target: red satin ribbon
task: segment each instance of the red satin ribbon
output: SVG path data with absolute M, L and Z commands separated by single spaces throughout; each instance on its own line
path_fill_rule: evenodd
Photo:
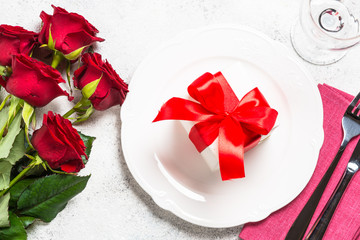
M 278 114 L 277 111 L 271 108 L 257 87 L 249 92 L 239 101 L 237 97 L 220 71 L 214 75 L 210 73 L 206 73 L 194 81 L 188 88 L 189 95 L 198 102 L 175 97 L 170 99 L 164 104 L 153 122 L 164 120 L 188 120 L 197 122 L 192 128 L 188 136 L 200 153 L 207 147 L 218 137 L 219 161 L 220 169 L 222 180 L 226 180 L 245 177 L 244 162 L 243 163 L 244 152 L 253 147 L 260 141 L 261 135 L 267 135 L 274 126 Z

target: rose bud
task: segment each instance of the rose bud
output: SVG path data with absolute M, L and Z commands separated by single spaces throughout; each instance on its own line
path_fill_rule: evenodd
M 76 130 L 72 126 L 71 122 L 57 114 L 53 114 L 50 110 L 48 114 L 44 114 L 42 128 L 35 130 L 31 139 L 31 143 L 42 159 L 47 162 L 52 169 L 60 169 L 66 172 L 77 172 L 85 167 L 81 156 L 87 157 L 85 153 L 86 148 L 83 141 Z
M 46 105 L 55 98 L 62 95 L 67 96 L 70 101 L 71 99 L 68 93 L 60 88 L 59 83 L 66 82 L 61 76 L 59 72 L 48 65 L 23 54 L 13 55 L 12 66 L 12 75 L 8 79 L 4 80 L 0 77 L 0 84 L 11 94 L 26 101 L 26 102 L 35 107 L 42 107 Z
M 33 48 L 36 43 L 38 34 L 34 32 L 28 31 L 23 28 L 18 26 L 0 25 L 0 65 L 5 66 L 11 66 L 12 55 L 23 53 L 24 54 L 29 55 Z
M 74 60 L 78 58 L 84 50 L 96 41 L 104 41 L 104 39 L 95 36 L 99 31 L 81 15 L 74 13 L 68 13 L 65 9 L 53 6 L 54 12 L 52 16 L 45 13 L 46 12 L 41 12 L 40 16 L 43 22 L 42 28 L 39 34 L 39 43 L 47 45 L 51 50 L 56 50 L 62 53 L 67 60 Z
M 82 56 L 83 65 L 78 69 L 74 73 L 74 85 L 79 89 L 81 89 L 84 97 L 89 99 L 96 110 L 105 110 L 113 106 L 118 105 L 122 105 L 128 91 L 128 86 L 119 76 L 112 67 L 107 61 L 102 61 L 101 55 L 97 53 L 87 53 Z

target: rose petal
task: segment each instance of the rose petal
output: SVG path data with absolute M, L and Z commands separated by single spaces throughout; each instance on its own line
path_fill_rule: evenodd
M 81 155 L 86 156 L 85 151 L 85 146 L 77 131 L 72 126 L 69 120 L 65 119 L 59 115 L 50 111 L 47 115 L 44 115 L 42 127 L 34 132 L 31 142 L 41 158 L 46 161 L 47 161 L 50 167 L 55 169 L 60 168 L 66 172 L 76 172 L 83 168 L 84 166 Z
M 61 89 L 58 84 L 60 82 L 65 82 L 57 71 L 50 66 L 24 55 L 17 55 L 13 57 L 13 73 L 6 82 L 6 86 L 5 87 L 8 92 L 24 100 L 34 107 L 41 107 L 46 105 L 55 98 L 59 96 L 70 96 L 67 92 Z
M 68 13 L 65 9 L 58 7 L 53 6 L 54 12 L 52 16 L 45 14 L 43 11 L 40 16 L 44 23 L 40 33 L 39 41 L 43 44 L 48 44 L 49 38 L 49 32 L 51 31 L 52 38 L 55 43 L 55 49 L 61 52 L 65 55 L 75 51 L 80 48 L 88 46 L 97 41 L 105 41 L 101 38 L 95 37 L 95 35 L 98 31 L 95 27 L 88 22 L 84 17 L 78 14 L 74 13 Z

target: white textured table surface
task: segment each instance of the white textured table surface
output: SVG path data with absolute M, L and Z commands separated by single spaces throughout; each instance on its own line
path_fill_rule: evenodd
M 62 7 L 71 12 L 76 12 L 82 15 L 101 32 L 97 35 L 107 40 L 97 46 L 97 51 L 107 58 L 122 78 L 129 82 L 139 63 L 150 51 L 166 40 L 187 29 L 219 24 L 240 24 L 254 28 L 291 48 L 289 36 L 291 26 L 297 17 L 300 0 L 197 0 L 79 0 L 75 1 L 67 0 L 1 0 L 0 24 L 20 25 L 29 30 L 38 31 L 41 23 L 39 15 L 42 10 L 52 15 L 51 4 Z M 90 174 L 92 175 L 85 190 L 79 195 L 69 202 L 68 206 L 49 224 L 37 222 L 30 227 L 28 234 L 29 240 L 52 240 L 63 239 L 67 240 L 94 239 L 237 239 L 242 226 L 225 229 L 211 229 L 193 225 L 158 207 L 136 182 L 129 171 L 122 155 L 120 133 L 120 107 L 114 107 L 107 111 L 94 114 L 88 122 L 76 127 L 86 134 L 97 137 L 90 160 L 85 169 L 81 170 L 81 175 Z M 356 94 L 360 89 L 360 48 L 354 48 L 347 56 L 338 63 L 328 66 L 316 66 L 303 62 L 317 83 L 326 83 L 352 94 Z M 59 98 L 48 107 L 62 114 L 70 108 L 71 104 L 63 104 L 64 99 Z

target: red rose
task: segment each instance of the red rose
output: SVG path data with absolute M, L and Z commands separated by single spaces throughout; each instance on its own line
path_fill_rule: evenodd
M 34 32 L 28 31 L 18 26 L 0 25 L 0 65 L 5 66 L 11 66 L 12 55 L 21 53 L 29 55 L 37 40 L 37 36 L 38 34 Z
M 91 54 L 87 53 L 82 56 L 83 67 L 82 66 L 74 72 L 74 84 L 76 88 L 82 89 L 88 84 L 92 82 L 100 79 L 95 91 L 89 98 L 91 102 L 96 110 L 105 110 L 115 105 L 122 105 L 128 91 L 127 85 L 119 76 L 113 69 L 111 65 L 107 61 L 103 62 L 100 54 L 96 53 Z
M 37 107 L 41 107 L 46 105 L 55 98 L 62 95 L 68 96 L 69 100 L 70 100 L 69 94 L 60 88 L 58 84 L 65 81 L 57 70 L 46 64 L 22 54 L 13 56 L 12 65 L 12 70 L 13 72 L 7 80 L 0 79 L 0 84 L 11 94 L 24 100 L 31 105 Z
M 34 132 L 31 141 L 33 146 L 41 158 L 47 162 L 51 168 L 56 169 L 60 168 L 66 172 L 76 172 L 85 167 L 81 156 L 86 156 L 85 151 L 86 148 L 83 141 L 76 130 L 72 126 L 71 122 L 57 114 L 54 115 L 50 110 L 47 115 L 44 114 L 42 127 Z
M 54 12 L 52 16 L 45 13 L 46 12 L 41 12 L 40 16 L 43 22 L 42 28 L 39 34 L 39 42 L 42 44 L 47 44 L 49 48 L 58 50 L 65 55 L 69 54 L 84 47 L 85 48 L 97 41 L 104 41 L 104 39 L 96 37 L 95 36 L 98 31 L 95 27 L 91 24 L 82 16 L 78 14 L 74 13 L 68 13 L 65 9 L 58 7 L 53 6 Z M 76 54 L 76 58 L 79 56 L 83 49 L 81 49 L 79 54 Z M 50 43 L 49 41 L 49 37 L 51 33 Z

